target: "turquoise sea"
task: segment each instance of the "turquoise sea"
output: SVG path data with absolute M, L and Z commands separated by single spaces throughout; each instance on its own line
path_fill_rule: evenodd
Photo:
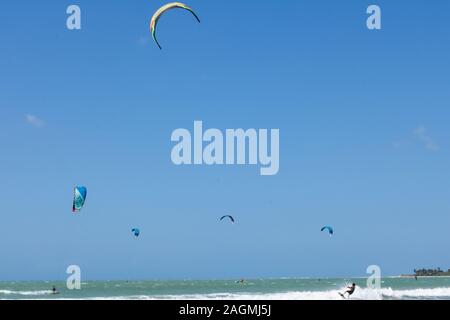
M 357 286 L 355 293 L 351 299 L 360 300 L 425 300 L 435 299 L 444 300 L 450 300 L 450 277 L 427 277 L 416 280 L 412 278 L 391 277 L 382 279 L 382 288 L 377 290 L 367 288 L 366 279 L 361 278 L 353 279 L 272 279 L 248 280 L 243 284 L 230 280 L 199 281 L 195 280 L 171 281 L 91 281 L 83 282 L 80 290 L 67 290 L 65 282 L 0 282 L 0 299 L 87 299 L 152 300 L 175 299 L 200 300 L 211 299 L 249 300 L 267 299 L 272 300 L 342 300 L 338 293 L 349 283 L 355 282 Z M 60 294 L 52 294 L 52 286 L 56 287 Z

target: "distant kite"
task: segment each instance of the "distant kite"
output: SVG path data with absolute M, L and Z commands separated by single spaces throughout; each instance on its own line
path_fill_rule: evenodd
M 235 219 L 230 215 L 226 215 L 222 217 L 221 217 L 220 221 L 222 221 L 227 218 L 233 223 L 235 223 Z
M 87 188 L 85 187 L 79 186 L 74 188 L 73 204 L 72 208 L 72 212 L 74 212 L 75 213 L 80 211 L 83 207 L 86 199 L 87 193 Z
M 140 230 L 137 228 L 133 228 L 131 231 L 135 237 L 139 237 L 140 235 Z
M 188 11 L 192 13 L 192 14 L 197 20 L 200 24 L 200 20 L 197 15 L 191 8 L 184 4 L 179 2 L 174 2 L 165 5 L 156 11 L 156 12 L 153 16 L 150 22 L 150 30 L 153 38 L 156 43 L 161 50 L 162 48 L 157 39 L 156 34 L 156 28 L 159 20 L 163 14 L 170 10 L 177 8 L 183 9 Z
M 330 236 L 334 234 L 334 229 L 332 227 L 328 226 L 324 226 L 321 230 L 322 233 L 323 231 L 327 230 Z

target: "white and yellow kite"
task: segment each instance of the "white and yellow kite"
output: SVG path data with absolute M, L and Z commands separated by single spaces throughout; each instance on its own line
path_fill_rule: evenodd
M 165 5 L 160 8 L 156 12 L 153 16 L 150 22 L 150 30 L 153 38 L 156 43 L 161 50 L 162 48 L 157 39 L 156 34 L 156 30 L 157 24 L 162 15 L 168 11 L 177 8 L 183 9 L 188 11 L 192 13 L 200 24 L 200 20 L 196 13 L 188 6 L 182 3 L 178 2 L 174 2 Z

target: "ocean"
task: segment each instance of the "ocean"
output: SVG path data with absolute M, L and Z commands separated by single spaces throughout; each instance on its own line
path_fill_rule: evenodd
M 224 280 L 202 281 L 193 280 L 175 281 L 93 281 L 83 282 L 80 290 L 67 290 L 65 282 L 0 282 L 0 299 L 24 299 L 28 300 L 45 299 L 64 299 L 75 300 L 79 299 L 100 300 L 154 300 L 175 299 L 198 300 L 297 300 L 342 300 L 338 293 L 348 284 L 353 282 L 357 284 L 356 290 L 351 299 L 360 300 L 450 300 L 450 277 L 433 277 L 419 278 L 416 282 L 414 278 L 393 277 L 382 279 L 382 289 L 368 289 L 366 285 L 366 279 L 361 278 L 355 279 L 274 279 L 248 280 L 243 284 Z M 53 295 L 51 290 L 54 285 L 61 294 Z

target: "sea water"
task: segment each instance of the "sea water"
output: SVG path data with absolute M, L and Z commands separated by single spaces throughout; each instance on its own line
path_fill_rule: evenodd
M 93 281 L 83 282 L 80 290 L 67 290 L 64 282 L 0 282 L 0 299 L 100 299 L 141 300 L 186 299 L 190 300 L 207 299 L 254 300 L 266 299 L 275 300 L 343 300 L 337 292 L 343 291 L 346 285 L 353 282 L 357 284 L 357 288 L 351 299 L 360 300 L 393 300 L 397 299 L 408 300 L 420 300 L 429 299 L 450 300 L 450 277 L 427 277 L 416 280 L 412 278 L 393 277 L 382 279 L 382 287 L 378 289 L 369 289 L 366 285 L 366 279 L 331 279 L 271 279 L 249 280 L 242 284 L 232 280 L 222 280 L 200 281 L 196 280 L 170 281 Z M 61 294 L 53 295 L 51 290 L 54 285 Z

